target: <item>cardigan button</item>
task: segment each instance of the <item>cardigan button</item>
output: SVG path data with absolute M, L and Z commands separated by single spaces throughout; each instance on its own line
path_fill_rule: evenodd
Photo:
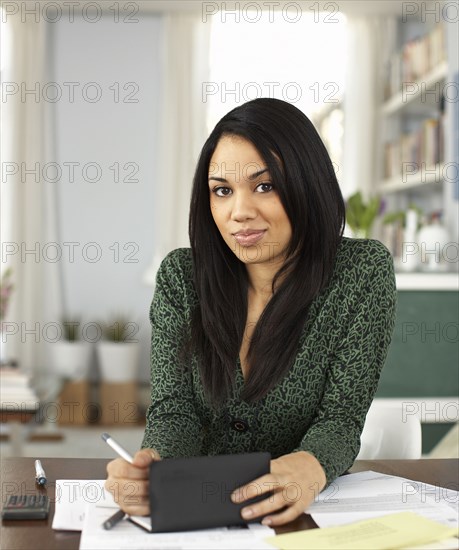
M 233 429 L 239 432 L 244 432 L 248 430 L 249 429 L 248 424 L 244 421 L 239 419 L 235 419 L 230 424 Z

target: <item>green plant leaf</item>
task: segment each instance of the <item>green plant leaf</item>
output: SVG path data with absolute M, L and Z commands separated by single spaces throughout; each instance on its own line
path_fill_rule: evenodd
M 350 196 L 346 204 L 346 220 L 349 226 L 354 232 L 363 231 L 368 238 L 368 236 L 371 228 L 379 212 L 381 200 L 378 196 L 371 198 L 367 205 L 364 203 L 361 192 L 359 191 Z
M 363 210 L 363 203 L 362 198 L 360 190 L 349 197 L 346 207 L 346 214 L 347 222 L 353 231 L 359 230 L 361 226 L 360 222 Z
M 380 205 L 380 197 L 373 197 L 370 201 L 365 210 L 363 211 L 361 221 L 361 227 L 368 232 L 370 229 L 378 213 Z

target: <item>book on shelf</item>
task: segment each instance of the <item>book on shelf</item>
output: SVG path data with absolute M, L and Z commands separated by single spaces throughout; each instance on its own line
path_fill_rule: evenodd
M 444 160 L 444 132 L 445 116 L 443 112 L 436 118 L 426 118 L 420 124 L 417 130 L 409 133 L 404 133 L 396 140 L 389 142 L 384 145 L 384 178 L 386 179 L 406 175 L 407 171 L 411 173 L 441 164 Z
M 423 36 L 414 38 L 406 42 L 398 52 L 393 53 L 390 57 L 386 73 L 386 79 L 384 97 L 386 101 L 396 94 L 402 91 L 404 83 L 414 82 L 421 79 L 446 59 L 445 36 L 442 23 L 438 23 L 430 32 Z

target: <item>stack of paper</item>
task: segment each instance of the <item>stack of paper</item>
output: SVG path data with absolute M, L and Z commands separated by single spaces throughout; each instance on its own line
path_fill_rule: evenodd
M 111 516 L 117 508 L 111 494 L 104 489 L 104 480 L 57 480 L 56 485 L 56 510 L 53 522 L 53 529 L 82 530 L 80 550 L 99 549 L 199 549 L 270 549 L 274 547 L 284 549 L 372 549 L 378 550 L 402 548 L 419 549 L 438 548 L 458 548 L 457 536 L 459 523 L 459 492 L 451 489 L 434 486 L 399 477 L 372 472 L 364 472 L 340 477 L 325 490 L 307 510 L 321 528 L 275 536 L 275 530 L 260 524 L 251 524 L 242 528 L 226 528 L 199 530 L 175 533 L 149 533 L 125 518 L 110 530 L 104 530 L 102 523 Z
M 68 530 L 81 531 L 83 527 L 86 504 L 94 503 L 106 507 L 112 515 L 119 508 L 113 500 L 112 494 L 104 489 L 105 480 L 57 480 L 55 492 L 56 505 L 52 524 L 52 528 L 58 530 Z
M 168 533 L 150 533 L 127 520 L 121 521 L 108 531 L 102 528 L 102 523 L 114 512 L 95 505 L 87 505 L 80 543 L 80 550 L 92 550 L 135 549 L 140 550 L 155 549 L 174 550 L 235 549 L 239 550 L 247 548 L 268 550 L 273 550 L 272 545 L 266 543 L 263 539 L 276 534 L 274 530 L 260 524 L 253 524 L 240 528 L 218 528 Z
M 25 374 L 20 372 L 15 368 L 2 367 L 0 370 L 0 408 L 5 411 L 18 413 L 37 410 L 39 406 L 39 401 L 37 396 L 34 391 L 30 388 L 30 382 L 29 377 Z
M 453 536 L 457 533 L 456 529 L 444 526 L 411 512 L 403 512 L 341 526 L 301 531 L 277 536 L 266 540 L 282 550 L 296 550 L 310 548 L 317 550 L 386 550 L 405 549 L 417 545 L 436 542 L 435 548 L 439 548 L 437 541 Z
M 273 546 L 263 541 L 266 537 L 275 535 L 275 530 L 260 524 L 253 524 L 240 528 L 225 528 L 198 530 L 175 533 L 150 533 L 126 519 L 121 521 L 109 530 L 105 530 L 101 525 L 119 508 L 113 500 L 112 494 L 104 489 L 104 480 L 56 480 L 56 508 L 52 525 L 53 529 L 82 531 L 80 542 L 80 550 L 109 549 L 175 549 L 234 549 L 251 548 L 255 549 L 272 550 Z
M 458 528 L 459 524 L 459 491 L 434 486 L 404 478 L 369 471 L 339 477 L 326 490 L 321 493 L 313 504 L 307 510 L 320 527 L 330 527 L 368 519 L 400 511 L 407 511 L 414 512 L 428 519 L 453 527 Z

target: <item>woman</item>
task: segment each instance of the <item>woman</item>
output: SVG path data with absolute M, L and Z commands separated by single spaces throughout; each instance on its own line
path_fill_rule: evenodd
M 242 510 L 244 518 L 263 518 L 263 523 L 276 527 L 297 518 L 321 490 L 351 466 L 358 452 L 366 413 L 372 401 L 391 338 L 394 323 L 396 295 L 392 258 L 383 245 L 375 240 L 348 239 L 342 236 L 345 220 L 344 203 L 330 158 L 311 121 L 294 106 L 276 99 L 257 99 L 234 109 L 219 122 L 202 148 L 193 183 L 189 223 L 190 247 L 173 250 L 164 258 L 157 275 L 156 288 L 150 312 L 152 327 L 152 403 L 148 411 L 144 440 L 132 466 L 120 458 L 109 463 L 106 487 L 114 490 L 122 508 L 130 514 L 148 514 L 148 465 L 161 458 L 266 451 L 272 453 L 271 473 L 233 494 L 240 502 L 274 489 L 274 495 Z

